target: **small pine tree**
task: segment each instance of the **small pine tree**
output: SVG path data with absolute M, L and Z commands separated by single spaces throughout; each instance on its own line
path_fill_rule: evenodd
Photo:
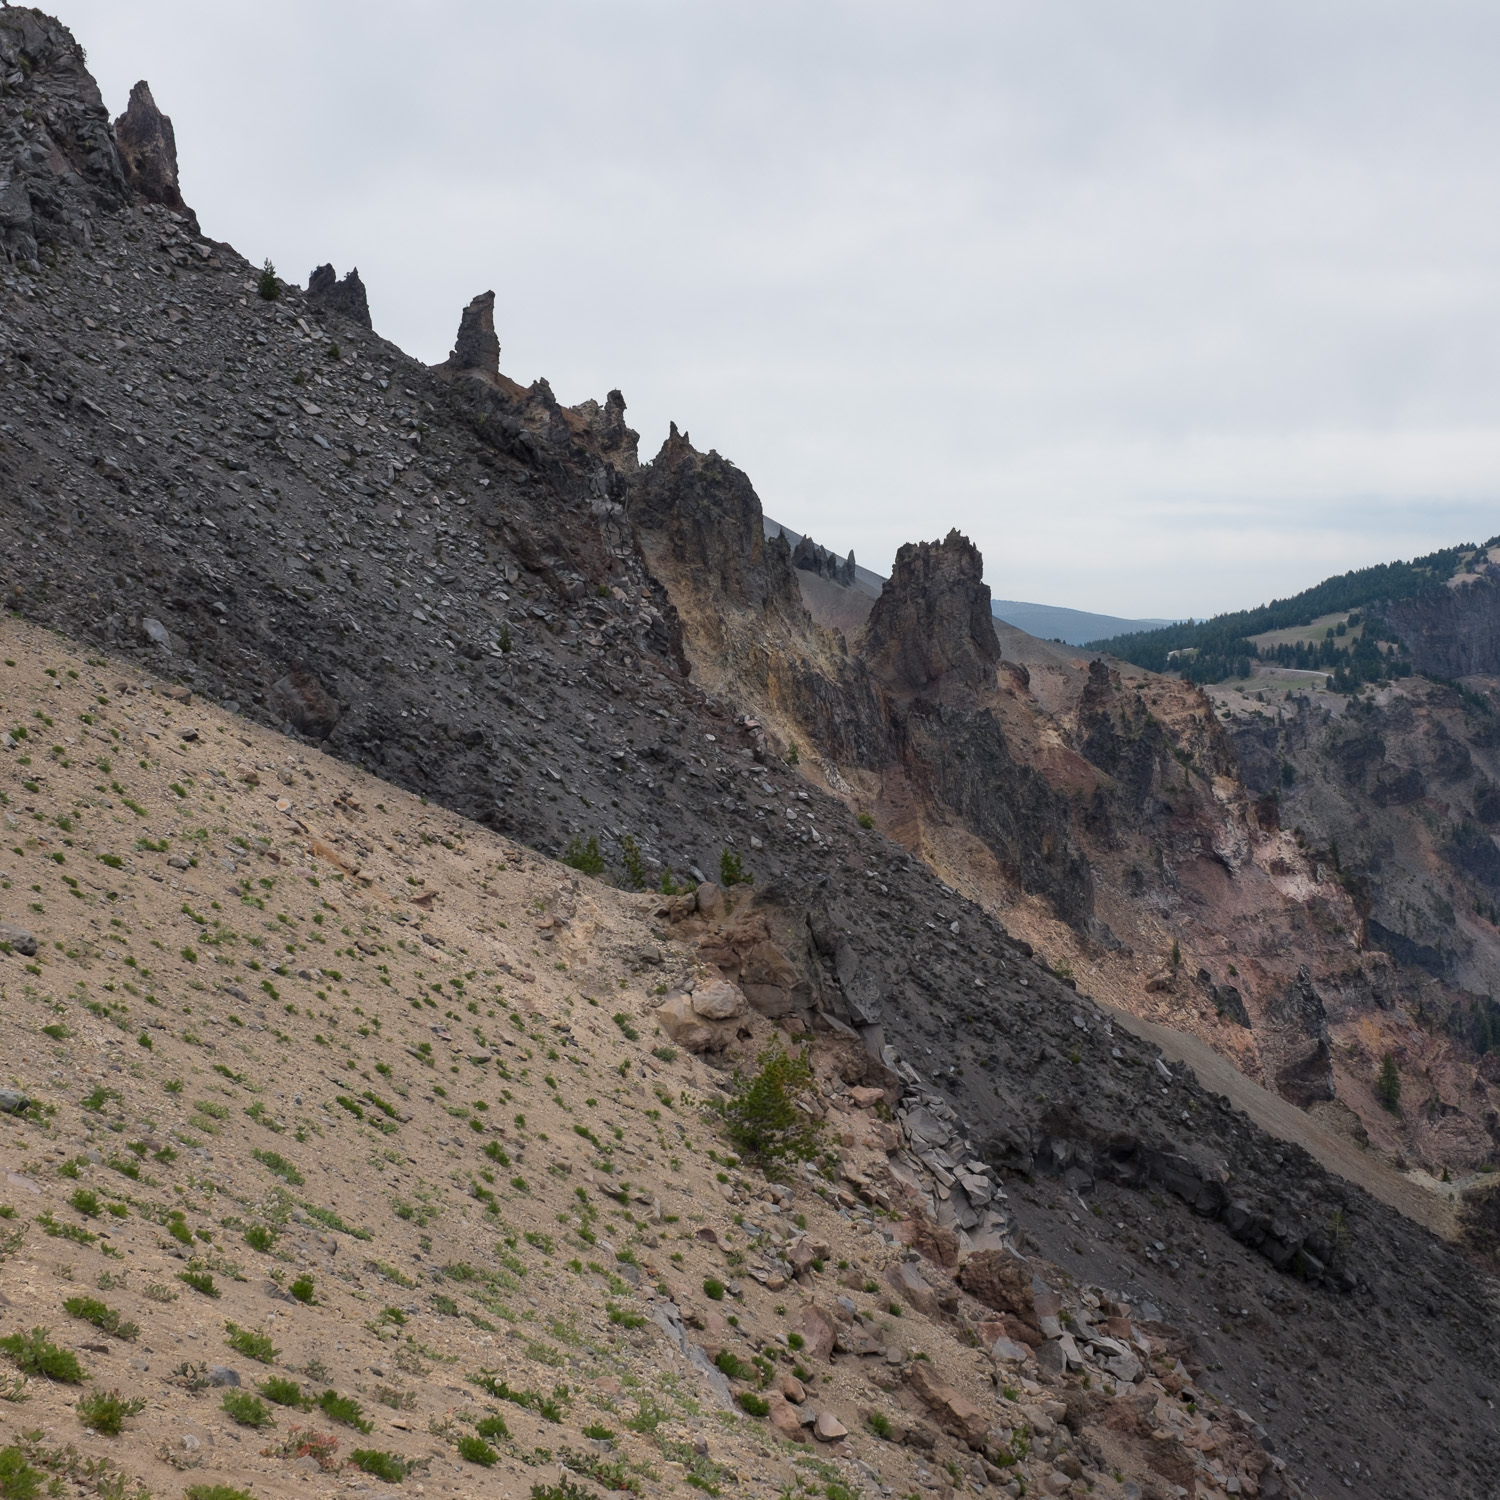
M 1375 1086 L 1375 1091 L 1384 1107 L 1393 1112 L 1399 1112 L 1399 1102 L 1401 1091 L 1401 1082 L 1397 1068 L 1391 1053 L 1387 1052 L 1383 1056 L 1379 1074 Z
M 812 1089 L 814 1079 L 808 1053 L 787 1054 L 778 1043 L 758 1057 L 759 1071 L 747 1078 L 736 1070 L 732 1094 L 707 1106 L 721 1119 L 737 1152 L 761 1166 L 768 1176 L 778 1173 L 786 1162 L 812 1160 L 819 1148 L 819 1124 L 797 1107 L 797 1100 Z
M 721 885 L 727 888 L 739 884 L 754 884 L 754 874 L 744 870 L 741 855 L 737 852 L 732 852 L 727 847 L 722 850 L 720 866 Z
M 509 653 L 512 649 L 512 640 L 508 624 L 503 624 L 498 643 L 502 653 Z
M 281 293 L 281 285 L 278 279 L 273 262 L 267 257 L 260 274 L 257 287 L 259 296 L 264 300 L 272 302 L 279 300 Z
M 1170 959 L 1170 966 L 1175 970 L 1181 966 L 1181 953 L 1180 944 L 1178 940 L 1174 938 L 1171 950 Z
M 633 836 L 627 835 L 621 840 L 622 856 L 622 863 L 631 888 L 641 890 L 646 886 L 646 874 L 642 857 L 638 844 Z
M 591 836 L 585 843 L 580 836 L 575 835 L 570 842 L 562 859 L 563 863 L 588 875 L 596 877 L 604 872 L 605 862 L 599 847 L 597 836 Z

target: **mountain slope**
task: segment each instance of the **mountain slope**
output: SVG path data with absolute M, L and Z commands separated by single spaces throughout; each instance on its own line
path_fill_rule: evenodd
M 464 309 L 454 358 L 429 371 L 369 332 L 358 287 L 325 275 L 262 300 L 256 270 L 163 203 L 176 171 L 126 171 L 73 39 L 34 11 L 0 13 L 9 89 L 0 101 L 7 206 L 0 498 L 9 541 L 3 576 L 13 609 L 80 639 L 95 660 L 148 664 L 308 755 L 311 744 L 511 838 L 594 865 L 591 837 L 615 882 L 741 867 L 756 875 L 753 903 L 709 927 L 685 900 L 651 907 L 667 989 L 708 967 L 755 1002 L 755 1016 L 868 1073 L 892 1046 L 906 1092 L 910 1220 L 940 1256 L 974 1260 L 977 1233 L 1044 1249 L 1119 1302 L 1158 1309 L 1216 1395 L 1255 1412 L 1294 1477 L 1313 1468 L 1369 1496 L 1436 1475 L 1451 1494 L 1482 1494 L 1493 1469 L 1490 1285 L 1451 1248 L 1274 1139 L 1127 1038 L 984 911 L 854 814 L 865 785 L 885 829 L 931 837 L 930 854 L 1005 850 L 1019 914 L 1044 907 L 1091 931 L 1084 809 L 1066 781 L 1082 760 L 1035 706 L 1079 704 L 1092 678 L 1086 663 L 1053 662 L 1031 688 L 1002 664 L 994 685 L 966 678 L 964 643 L 904 639 L 943 602 L 902 590 L 883 613 L 890 661 L 925 661 L 952 700 L 898 693 L 802 613 L 788 554 L 717 555 L 702 521 L 721 503 L 746 539 L 760 534 L 759 502 L 732 466 L 675 438 L 652 465 L 639 465 L 620 397 L 563 409 L 543 382 L 521 389 L 500 372 L 491 296 Z M 1178 747 L 1216 758 L 1222 738 L 1185 688 L 1182 721 L 1124 757 L 1164 788 Z M 1093 1404 L 1062 1340 L 1036 1325 L 1060 1395 Z M 632 960 L 657 973 L 642 941 L 622 972 L 585 943 L 576 962 L 630 988 Z M 1182 1480 L 1215 1473 L 1204 1447 L 1163 1448 Z M 487 1276 L 508 1268 L 492 1239 L 471 1246 Z M 676 1018 L 696 1047 L 724 1039 L 679 1013 Z M 1001 1225 L 989 1181 L 997 1168 L 1011 1185 Z M 1008 1415 L 1003 1387 L 987 1395 L 986 1420 Z M 957 1119 L 992 1171 L 973 1172 Z M 319 1047 L 300 1017 L 295 1057 Z M 709 573 L 683 579 L 698 544 Z M 67 1148 L 87 1126 L 67 1114 Z

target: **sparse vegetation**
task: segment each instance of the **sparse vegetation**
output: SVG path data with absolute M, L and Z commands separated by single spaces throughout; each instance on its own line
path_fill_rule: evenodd
M 587 875 L 596 877 L 602 874 L 605 868 L 605 861 L 600 849 L 597 836 L 592 835 L 585 841 L 576 834 L 570 841 L 562 858 L 563 863 Z
M 389 1451 L 362 1448 L 351 1450 L 347 1461 L 362 1471 L 389 1483 L 401 1483 L 409 1471 L 409 1465 L 399 1456 Z
M 458 1440 L 457 1449 L 459 1456 L 467 1462 L 486 1467 L 492 1467 L 498 1460 L 499 1454 L 482 1438 L 476 1435 L 465 1435 Z
M 318 1398 L 316 1405 L 330 1419 L 364 1433 L 372 1431 L 373 1423 L 364 1417 L 360 1403 L 352 1398 L 340 1395 L 330 1388 Z

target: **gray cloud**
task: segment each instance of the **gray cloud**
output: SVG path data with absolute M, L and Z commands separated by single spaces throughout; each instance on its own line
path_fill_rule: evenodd
M 615 3 L 223 4 L 78 0 L 59 8 L 84 43 L 112 110 L 142 75 L 176 123 L 185 193 L 209 231 L 302 280 L 317 261 L 361 268 L 379 330 L 424 359 L 444 357 L 464 301 L 493 285 L 506 370 L 524 381 L 545 373 L 566 402 L 621 386 L 649 454 L 671 418 L 748 470 L 771 513 L 879 567 L 902 541 L 962 526 L 982 545 L 996 593 L 1127 614 L 1205 613 L 1292 591 L 1330 572 L 1500 530 L 1500 205 L 1493 166 L 1500 11 L 1482 4 L 1151 4 Z

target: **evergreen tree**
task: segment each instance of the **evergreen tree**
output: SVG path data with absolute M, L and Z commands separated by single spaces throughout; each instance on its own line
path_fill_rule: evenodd
M 1379 1074 L 1375 1086 L 1375 1090 L 1385 1108 L 1393 1112 L 1399 1112 L 1399 1101 L 1401 1090 L 1401 1082 L 1397 1068 L 1391 1053 L 1387 1052 L 1383 1057 Z

